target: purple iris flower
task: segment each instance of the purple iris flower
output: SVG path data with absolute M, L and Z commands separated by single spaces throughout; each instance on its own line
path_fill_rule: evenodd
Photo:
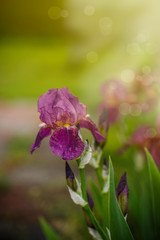
M 87 113 L 85 105 L 79 102 L 78 98 L 71 94 L 67 87 L 59 89 L 51 89 L 46 93 L 40 96 L 38 102 L 38 111 L 40 114 L 40 119 L 44 124 L 40 129 L 37 136 L 35 141 L 31 148 L 31 153 L 40 146 L 42 139 L 50 135 L 51 135 L 49 144 L 52 151 L 57 155 L 61 156 L 65 160 L 70 160 L 78 158 L 84 150 L 84 144 L 81 139 L 77 126 L 79 123 L 79 127 L 85 128 L 89 129 L 92 133 L 96 141 L 100 142 L 104 140 L 104 137 L 100 133 L 98 129 L 91 119 L 87 117 Z

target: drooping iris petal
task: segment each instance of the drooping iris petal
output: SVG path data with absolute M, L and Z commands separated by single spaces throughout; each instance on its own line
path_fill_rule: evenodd
M 101 134 L 96 126 L 92 121 L 90 118 L 85 118 L 79 122 L 80 127 L 85 128 L 86 128 L 91 131 L 96 141 L 99 142 L 104 141 L 105 139 Z
M 43 139 L 51 134 L 51 128 L 41 127 L 37 135 L 36 139 L 34 143 L 31 147 L 31 154 L 32 154 L 34 150 L 40 147 L 41 142 Z
M 53 152 L 57 155 L 62 157 L 65 160 L 70 160 L 78 158 L 81 155 L 84 150 L 84 144 L 78 134 L 78 129 L 75 127 L 66 128 L 64 127 L 59 127 L 57 128 L 56 128 L 52 135 L 50 139 L 50 147 Z
M 127 212 L 128 206 L 128 195 L 129 191 L 127 183 L 126 171 L 122 176 L 116 190 L 116 196 L 120 207 L 124 215 L 125 216 Z
M 73 125 L 80 119 L 86 115 L 86 106 L 79 102 L 78 98 L 72 95 L 69 91 L 67 87 L 59 89 L 52 89 L 48 90 L 48 92 L 40 96 L 38 102 L 38 110 L 40 114 L 40 117 L 41 121 L 46 123 L 47 125 L 52 126 L 58 121 L 63 121 L 63 124 L 67 124 L 69 120 L 69 122 L 71 126 Z

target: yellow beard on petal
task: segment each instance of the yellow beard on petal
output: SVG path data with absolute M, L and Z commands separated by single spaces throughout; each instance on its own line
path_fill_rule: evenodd
M 59 127 L 66 127 L 66 128 L 70 127 L 70 123 L 69 119 L 65 122 L 67 123 L 65 123 L 61 121 L 57 121 L 55 124 Z

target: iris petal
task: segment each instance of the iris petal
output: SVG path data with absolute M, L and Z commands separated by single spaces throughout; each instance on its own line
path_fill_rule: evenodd
M 78 134 L 78 129 L 75 127 L 66 128 L 64 127 L 60 127 L 56 128 L 52 135 L 50 139 L 50 147 L 52 151 L 53 152 L 57 155 L 62 157 L 65 160 L 70 160 L 78 158 L 82 153 L 84 150 L 84 144 Z
M 91 131 L 96 141 L 99 142 L 104 141 L 105 139 L 101 134 L 96 126 L 92 121 L 90 118 L 85 118 L 79 122 L 80 127 L 85 128 L 86 128 Z
M 50 135 L 51 133 L 51 128 L 41 127 L 41 128 L 38 133 L 36 139 L 34 143 L 31 147 L 31 154 L 32 154 L 34 150 L 40 147 L 41 142 L 43 139 L 44 138 Z
M 86 115 L 86 106 L 83 104 L 79 102 L 78 98 L 72 95 L 69 91 L 67 87 L 59 89 L 51 89 L 47 92 L 39 97 L 38 104 L 38 112 L 40 113 L 40 117 L 41 121 L 46 123 L 49 127 L 50 126 L 54 127 L 54 125 L 57 121 L 61 121 L 65 124 L 69 121 L 71 126 L 72 125 L 73 125 Z

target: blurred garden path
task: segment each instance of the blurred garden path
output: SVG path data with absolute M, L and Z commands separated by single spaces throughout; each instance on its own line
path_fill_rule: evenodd
M 1 135 L 5 136 L 23 134 L 31 134 L 36 128 L 38 124 L 39 120 L 38 116 L 37 107 L 35 103 L 24 101 L 15 101 L 17 102 L 11 101 L 13 102 L 0 102 L 0 137 Z

